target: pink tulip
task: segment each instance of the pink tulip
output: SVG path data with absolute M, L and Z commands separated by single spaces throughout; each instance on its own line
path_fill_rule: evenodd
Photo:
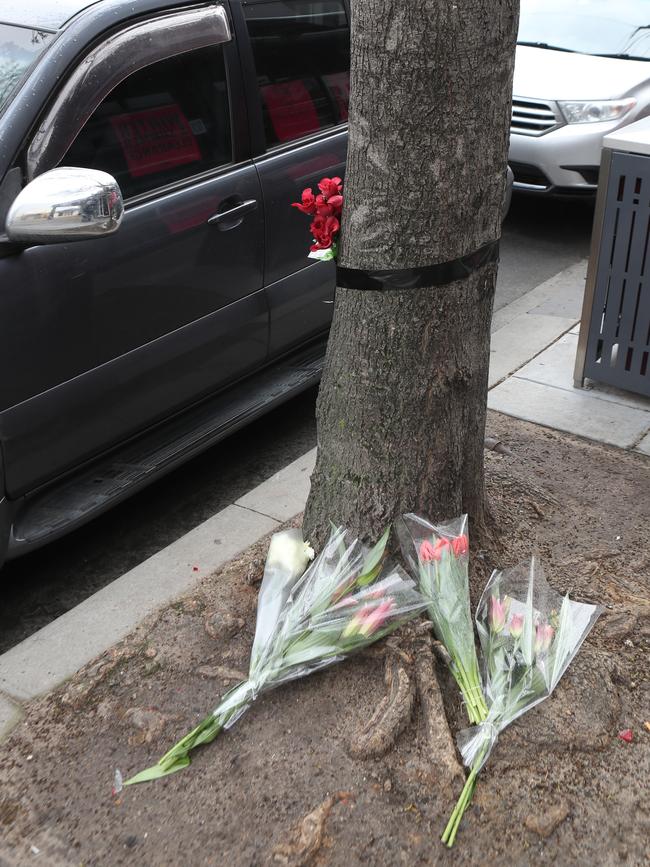
M 386 599 L 377 606 L 373 612 L 366 617 L 359 630 L 359 632 L 362 636 L 367 638 L 379 629 L 388 618 L 395 605 L 393 599 Z
M 489 610 L 489 620 L 492 631 L 499 634 L 504 628 L 507 618 L 510 605 L 510 600 L 507 595 L 501 600 L 497 597 L 491 595 Z
M 523 615 L 519 614 L 514 614 L 511 618 L 508 627 L 509 632 L 511 636 L 515 638 L 519 638 L 522 634 L 523 630 L 524 619 Z
M 550 624 L 540 624 L 536 627 L 535 652 L 539 654 L 544 653 L 549 649 L 554 637 L 555 631 Z
M 420 545 L 419 554 L 420 559 L 424 562 L 429 562 L 437 558 L 436 549 L 432 543 L 428 540 L 424 540 Z
M 374 607 L 370 605 L 365 605 L 352 617 L 343 631 L 342 638 L 349 638 L 361 631 L 361 629 L 367 617 L 374 611 Z

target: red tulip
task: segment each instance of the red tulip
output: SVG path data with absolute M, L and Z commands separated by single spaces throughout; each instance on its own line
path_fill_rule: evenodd
M 452 540 L 451 544 L 453 552 L 456 557 L 459 557 L 468 553 L 469 548 L 469 544 L 468 539 L 466 535 L 462 534 Z

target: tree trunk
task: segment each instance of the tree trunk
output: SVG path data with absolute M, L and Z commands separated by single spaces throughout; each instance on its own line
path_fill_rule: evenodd
M 353 0 L 350 130 L 339 266 L 357 269 L 401 269 L 422 267 L 457 259 L 500 237 L 504 195 L 514 53 L 518 19 L 518 0 Z M 466 279 L 431 288 L 373 291 L 337 288 L 334 316 L 317 408 L 318 456 L 305 516 L 307 537 L 321 540 L 331 521 L 342 523 L 367 538 L 376 536 L 399 514 L 413 510 L 434 520 L 452 517 L 465 510 L 481 526 L 484 512 L 483 453 L 491 318 L 497 267 L 486 263 Z

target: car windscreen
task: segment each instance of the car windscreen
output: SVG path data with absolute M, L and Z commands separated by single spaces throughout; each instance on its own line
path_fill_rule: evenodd
M 52 34 L 39 30 L 0 23 L 0 113 L 2 111 L 20 82 L 45 48 Z
M 650 60 L 650 2 L 646 0 L 572 0 L 522 0 L 521 5 L 518 43 L 544 48 L 629 59 Z

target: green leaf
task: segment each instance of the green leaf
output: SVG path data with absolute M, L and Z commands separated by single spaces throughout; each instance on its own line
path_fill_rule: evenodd
M 161 778 L 183 769 L 190 765 L 190 760 L 189 755 L 176 760 L 173 764 L 164 766 L 159 763 L 138 773 L 123 783 L 124 786 L 146 782 Z
M 374 581 L 381 571 L 382 563 L 389 537 L 391 528 L 389 526 L 385 531 L 381 538 L 368 554 L 364 561 L 361 572 L 356 582 L 357 586 L 362 587 L 370 584 Z

